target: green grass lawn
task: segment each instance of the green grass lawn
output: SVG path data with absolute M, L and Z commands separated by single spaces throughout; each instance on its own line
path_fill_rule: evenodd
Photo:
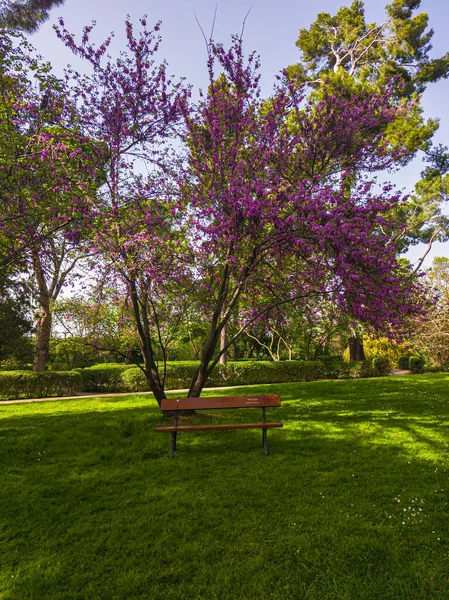
M 164 420 L 154 401 L 147 396 L 89 399 L 0 406 L 1 481 L 0 486 L 0 598 L 48 600 L 103 599 L 251 599 L 444 600 L 449 598 L 449 494 L 448 465 L 449 421 L 449 377 L 441 374 L 365 380 L 266 385 L 219 392 L 225 394 L 279 392 L 284 406 L 267 411 L 270 420 L 283 420 L 284 428 L 267 432 L 271 456 L 264 457 L 259 430 L 197 432 L 180 435 L 175 460 L 168 459 L 170 435 L 153 432 Z M 259 410 L 220 411 L 215 419 L 253 421 Z M 212 419 L 210 411 L 189 419 L 206 422 Z

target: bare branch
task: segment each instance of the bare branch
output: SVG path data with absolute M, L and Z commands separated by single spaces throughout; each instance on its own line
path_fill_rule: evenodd
M 412 276 L 415 276 L 421 268 L 423 263 L 425 259 L 429 253 L 436 238 L 441 232 L 441 229 L 437 229 L 433 234 L 431 238 L 427 247 L 426 251 L 419 261 L 416 267 L 412 272 Z

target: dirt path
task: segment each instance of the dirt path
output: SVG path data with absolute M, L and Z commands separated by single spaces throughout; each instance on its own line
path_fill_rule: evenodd
M 408 375 L 411 373 L 410 370 L 392 369 L 392 370 L 390 373 L 391 376 L 403 376 Z
M 134 392 L 112 393 L 103 393 L 99 392 L 85 393 L 73 396 L 38 398 L 25 399 L 5 400 L 0 401 L 0 405 L 4 405 L 39 402 L 48 402 L 64 400 L 77 400 L 98 397 L 119 397 L 135 395 L 152 395 L 152 391 L 147 391 L 143 392 Z M 238 386 L 218 387 L 204 388 L 204 391 L 224 390 L 229 389 L 240 388 L 243 386 Z M 178 394 L 186 393 L 189 389 L 177 389 L 175 390 L 165 390 L 169 393 L 180 393 Z

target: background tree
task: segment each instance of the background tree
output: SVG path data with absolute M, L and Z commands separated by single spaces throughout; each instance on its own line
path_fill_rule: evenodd
M 8 269 L 0 269 L 0 362 L 5 365 L 4 361 L 19 365 L 30 362 L 32 358 L 32 343 L 29 336 L 32 329 L 32 325 L 30 300 L 26 293 L 26 287 L 20 276 L 20 272 L 16 265 L 10 265 Z
M 413 341 L 416 346 L 426 357 L 430 364 L 442 368 L 446 368 L 449 363 L 449 260 L 446 256 L 433 259 L 432 267 L 428 272 L 427 276 L 435 295 L 435 301 L 432 306 L 426 313 L 426 319 L 418 325 Z
M 72 369 L 79 362 L 101 362 L 111 360 L 127 361 L 131 358 L 138 361 L 139 342 L 132 315 L 129 300 L 122 296 L 122 291 L 116 286 L 112 287 L 105 285 L 104 279 L 96 283 L 89 291 L 59 300 L 55 303 L 54 312 L 58 335 L 53 336 L 52 343 L 56 360 L 60 362 L 66 362 Z
M 449 195 L 449 157 L 448 148 L 440 146 L 430 149 L 427 155 L 427 162 L 431 163 L 421 172 L 421 180 L 416 183 L 414 192 L 400 214 L 400 218 L 404 225 L 398 236 L 399 246 L 402 252 L 408 249 L 411 244 L 424 243 L 428 246 L 422 257 L 415 268 L 415 272 L 419 271 L 435 240 L 446 242 L 449 237 L 449 218 L 444 212 L 447 207 Z
M 407 112 L 398 112 L 396 118 L 386 126 L 385 133 L 391 148 L 398 143 L 407 151 L 396 157 L 400 164 L 412 160 L 418 150 L 428 151 L 431 146 L 430 141 L 439 123 L 434 119 L 424 120 L 422 116 L 421 98 L 428 84 L 449 76 L 449 52 L 440 58 L 431 58 L 433 29 L 428 29 L 428 15 L 424 13 L 414 14 L 420 8 L 421 0 L 395 0 L 386 6 L 387 19 L 380 24 L 368 23 L 365 18 L 363 0 L 354 0 L 350 6 L 340 8 L 334 17 L 327 13 L 320 13 L 309 29 L 301 29 L 296 44 L 301 52 L 301 62 L 286 69 L 287 75 L 305 83 L 310 82 L 318 92 L 324 88 L 333 89 L 339 94 L 346 93 L 348 89 L 353 93 L 370 92 L 379 93 L 388 86 L 392 105 L 397 105 L 412 100 L 412 104 Z M 433 171 L 438 165 L 438 152 L 430 151 L 430 156 Z M 434 201 L 432 213 L 427 209 L 430 222 L 441 206 Z M 417 196 L 408 213 L 412 222 L 416 214 Z M 416 237 L 417 231 L 411 225 L 412 235 Z
M 351 5 L 340 8 L 334 17 L 327 13 L 320 13 L 309 29 L 301 29 L 296 44 L 301 52 L 301 62 L 288 68 L 288 74 L 304 82 L 323 84 L 332 74 L 341 76 L 340 81 L 353 82 L 362 88 L 378 92 L 393 82 L 394 98 L 398 101 L 402 98 L 420 98 L 429 83 L 447 77 L 449 72 L 449 53 L 439 58 L 430 58 L 432 30 L 428 30 L 428 15 L 425 13 L 413 14 L 421 6 L 421 0 L 395 0 L 386 6 L 387 19 L 381 24 L 366 23 L 363 0 L 354 0 Z M 425 134 L 431 132 L 431 128 L 418 133 L 425 142 Z
M 31 274 L 31 288 L 39 311 L 33 365 L 34 370 L 43 370 L 47 362 L 52 321 L 51 306 L 85 252 L 84 242 L 90 229 L 84 225 L 92 216 L 96 188 L 102 179 L 102 148 L 81 133 L 77 122 L 75 105 L 70 103 L 64 91 L 64 84 L 51 75 L 49 65 L 41 63 L 34 58 L 26 41 L 18 35 L 15 39 L 5 34 L 0 43 L 0 113 L 2 120 L 0 139 L 0 186 L 3 200 L 0 217 L 3 268 L 17 261 Z

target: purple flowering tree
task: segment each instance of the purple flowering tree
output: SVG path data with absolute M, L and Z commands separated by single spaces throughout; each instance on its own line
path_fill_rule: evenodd
M 415 310 L 409 294 L 412 284 L 400 271 L 396 259 L 396 250 L 388 233 L 390 226 L 387 215 L 401 200 L 387 185 L 379 196 L 375 194 L 369 181 L 357 177 L 362 172 L 370 172 L 389 167 L 393 154 L 382 133 L 400 109 L 389 108 L 388 94 L 338 97 L 324 94 L 320 101 L 307 102 L 296 83 L 282 82 L 270 100 L 261 101 L 258 80 L 258 63 L 254 54 L 245 60 L 240 39 L 236 38 L 229 51 L 216 44 L 210 44 L 208 92 L 192 112 L 185 112 L 189 161 L 186 178 L 179 182 L 191 215 L 189 240 L 196 257 L 194 272 L 198 282 L 197 289 L 209 318 L 209 332 L 202 349 L 200 364 L 189 391 L 189 396 L 198 396 L 220 356 L 239 335 L 263 316 L 288 303 L 305 303 L 309 297 L 332 296 L 346 313 L 377 328 L 397 323 L 399 314 L 405 315 Z M 219 338 L 239 303 L 252 307 L 241 320 L 236 333 L 219 349 Z M 279 289 L 279 277 L 290 284 Z
M 100 271 L 121 287 L 131 306 L 144 362 L 142 369 L 158 402 L 164 397 L 164 374 L 159 371 L 156 356 L 161 354 L 165 365 L 173 324 L 178 322 L 186 301 L 185 289 L 189 284 L 189 276 L 182 263 L 186 258 L 183 228 L 179 201 L 171 201 L 170 186 L 177 160 L 168 143 L 175 134 L 181 115 L 181 107 L 187 100 L 189 92 L 181 83 L 171 82 L 165 63 L 158 64 L 155 59 L 161 40 L 159 35 L 160 23 L 150 30 L 144 17 L 137 33 L 130 21 L 126 21 L 127 48 L 114 59 L 106 55 L 112 36 L 98 47 L 89 39 L 93 26 L 85 27 L 79 43 L 60 20 L 56 33 L 73 53 L 89 63 L 92 72 L 83 76 L 72 69 L 67 69 L 66 78 L 85 132 L 106 147 L 105 182 L 98 195 L 101 205 L 101 216 L 95 224 L 95 238 L 92 250 L 96 254 Z

